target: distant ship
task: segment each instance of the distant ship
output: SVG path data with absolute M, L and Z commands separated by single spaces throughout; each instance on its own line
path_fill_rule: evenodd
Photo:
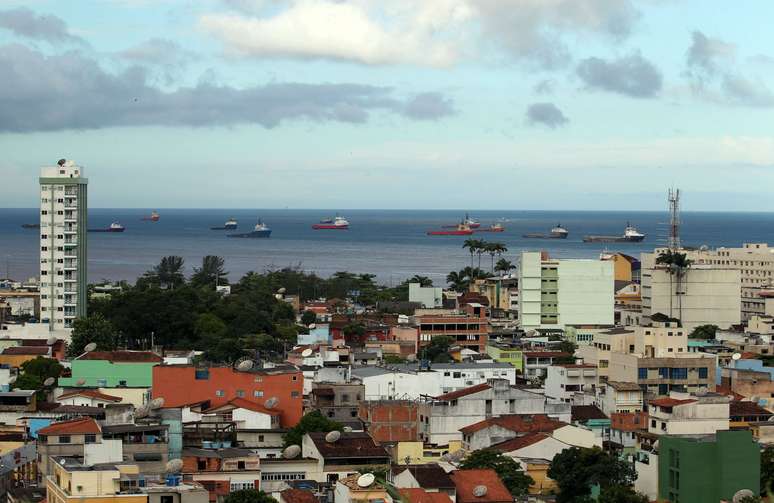
M 644 240 L 645 234 L 641 233 L 633 226 L 628 223 L 622 236 L 605 236 L 591 235 L 583 237 L 583 242 L 640 242 Z
M 503 232 L 506 230 L 505 229 L 502 224 L 498 223 L 496 223 L 484 228 L 480 228 L 476 231 L 479 232 Z
M 223 224 L 225 225 L 217 227 L 212 227 L 209 229 L 214 230 L 234 230 L 238 228 L 238 223 L 235 219 L 231 218 L 230 218 Z
M 259 218 L 258 222 L 255 226 L 253 231 L 247 233 L 235 234 L 229 234 L 228 237 L 241 238 L 269 238 L 272 232 L 270 228 Z
M 160 217 L 159 213 L 158 212 L 154 210 L 149 216 L 146 216 L 141 219 L 144 221 L 150 221 L 155 222 L 159 221 Z
M 344 218 L 337 215 L 334 219 L 326 219 L 322 220 L 318 223 L 313 225 L 312 228 L 316 230 L 347 230 L 349 227 L 349 222 Z
M 28 223 L 24 223 L 26 224 L 21 224 L 21 227 L 27 229 L 38 229 L 40 228 L 40 224 Z
M 461 236 L 470 235 L 474 233 L 470 226 L 463 221 L 459 224 L 453 229 L 446 230 L 428 231 L 427 235 L 435 236 L 439 235 L 448 236 Z
M 464 218 L 461 223 L 468 226 L 471 229 L 479 229 L 481 223 L 470 217 L 468 213 L 466 213 Z M 456 228 L 458 225 L 444 225 L 443 228 Z
M 523 238 L 542 239 L 566 239 L 569 233 L 567 229 L 561 226 L 561 224 L 557 224 L 556 226 L 552 228 L 549 234 L 537 233 L 529 233 L 521 235 Z
M 101 232 L 120 233 L 125 231 L 125 227 L 118 222 L 113 222 L 108 228 L 100 229 L 88 229 L 88 232 Z

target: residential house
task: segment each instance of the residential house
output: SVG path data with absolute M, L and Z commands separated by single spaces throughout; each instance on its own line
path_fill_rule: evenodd
M 280 428 L 280 420 L 281 412 L 275 408 L 270 409 L 259 403 L 242 398 L 235 398 L 222 405 L 210 408 L 202 411 L 202 416 L 205 420 L 211 416 L 226 422 L 234 422 L 236 430 L 263 430 L 270 431 Z
M 576 393 L 589 393 L 593 394 L 598 384 L 598 370 L 595 365 L 587 364 L 557 364 L 548 367 L 545 383 L 545 393 L 547 397 L 552 398 L 566 402 L 571 402 Z
M 279 493 L 278 502 L 281 503 L 320 503 L 313 491 L 309 490 L 293 488 L 292 487 L 283 490 Z
M 56 399 L 61 405 L 65 405 L 85 407 L 97 407 L 101 408 L 107 405 L 121 402 L 124 398 L 103 393 L 97 390 L 89 389 L 75 389 L 75 390 L 64 392 Z
M 486 448 L 513 438 L 539 432 L 551 432 L 568 424 L 543 414 L 508 414 L 491 417 L 470 425 L 461 428 L 463 446 L 468 452 Z
M 52 457 L 52 473 L 46 476 L 45 482 L 48 503 L 147 503 L 148 496 L 137 489 L 137 481 L 139 477 L 139 471 L 136 466 L 108 463 L 88 465 L 76 458 L 60 456 Z
M 608 438 L 610 430 L 611 422 L 609 418 L 597 407 L 593 405 L 575 405 L 571 407 L 572 423 L 587 428 L 593 432 L 595 437 L 599 439 L 603 439 Z
M 259 456 L 248 449 L 232 448 L 226 448 L 214 450 L 206 449 L 188 448 L 183 450 L 182 457 L 183 465 L 182 472 L 185 477 L 199 483 L 209 491 L 210 497 L 209 501 L 221 503 L 228 494 L 235 491 L 245 489 L 261 489 L 261 469 Z
M 429 463 L 425 464 L 396 464 L 392 465 L 391 476 L 391 483 L 396 487 L 402 490 L 420 488 L 429 493 L 436 493 L 445 494 L 452 502 L 456 500 L 456 487 L 453 481 L 447 472 L 440 466 L 436 463 Z
M 420 304 L 422 308 L 430 309 L 443 307 L 443 289 L 439 287 L 424 287 L 419 283 L 409 283 L 409 302 Z
M 450 474 L 456 488 L 456 503 L 513 503 L 514 499 L 508 490 L 502 482 L 495 471 L 491 469 L 474 469 L 470 470 L 456 470 Z M 481 496 L 478 487 L 486 488 Z
M 711 394 L 700 396 L 672 392 L 668 397 L 662 397 L 648 401 L 648 408 L 649 420 L 648 431 L 653 434 L 664 435 L 689 434 L 713 434 L 718 431 L 730 429 L 729 420 L 730 413 L 729 398 L 721 395 Z
M 164 473 L 166 469 L 166 464 L 168 460 L 169 446 L 168 434 L 169 426 L 162 424 L 118 424 L 102 426 L 102 442 L 106 444 L 112 440 L 121 445 L 123 454 L 123 461 L 132 463 L 137 465 L 143 473 Z
M 494 341 L 490 339 L 490 340 L 486 347 L 486 353 L 495 361 L 501 363 L 507 363 L 513 365 L 516 369 L 518 373 L 523 373 L 523 353 L 521 345 L 517 345 L 513 343 L 502 342 Z
M 573 356 L 568 353 L 557 351 L 525 351 L 523 354 L 523 374 L 527 379 L 541 378 L 545 378 L 548 372 L 548 368 L 558 363 L 559 360 L 567 359 Z
M 388 469 L 390 464 L 390 456 L 384 448 L 376 444 L 371 436 L 366 433 L 342 432 L 333 442 L 325 433 L 311 432 L 304 435 L 302 445 L 302 457 L 317 460 L 317 466 L 313 474 L 308 477 L 319 482 L 331 484 L 350 475 L 359 469 L 365 467 L 376 469 Z
M 672 391 L 692 393 L 714 391 L 716 386 L 716 356 L 707 354 L 680 353 L 670 357 L 648 357 L 637 354 L 628 354 L 612 352 L 610 357 L 609 380 L 636 383 L 650 396 L 662 396 L 667 395 Z
M 415 441 L 419 439 L 419 422 L 424 423 L 427 416 L 420 414 L 420 408 L 425 409 L 415 400 L 369 400 L 359 402 L 358 417 L 363 421 L 368 432 L 377 443 L 409 441 Z
M 382 483 L 374 481 L 370 485 L 364 486 L 360 481 L 361 473 L 354 473 L 346 477 L 336 480 L 334 492 L 334 503 L 392 503 L 393 500 L 386 488 Z
M 619 445 L 622 449 L 632 451 L 636 446 L 636 434 L 648 430 L 648 414 L 642 410 L 637 412 L 614 412 L 610 413 L 610 434 L 606 439 Z
M 166 407 L 178 407 L 197 402 L 209 401 L 212 408 L 223 405 L 236 398 L 240 398 L 257 403 L 280 412 L 280 423 L 282 427 L 293 427 L 303 416 L 303 374 L 297 367 L 287 366 L 272 368 L 255 368 L 248 371 L 241 371 L 229 366 L 218 366 L 200 367 L 192 365 L 160 365 L 153 368 L 153 383 L 152 394 L 153 398 L 164 398 Z
M 452 501 L 447 494 L 438 492 L 432 492 L 420 487 L 415 488 L 400 488 L 398 491 L 402 498 L 407 503 L 452 503 Z
M 635 413 L 643 410 L 644 406 L 644 393 L 638 384 L 631 382 L 608 381 L 600 384 L 596 391 L 594 403 L 605 415 L 609 416 L 614 413 Z
M 85 450 L 87 445 L 102 443 L 102 428 L 93 418 L 78 418 L 52 424 L 37 431 L 37 444 L 39 473 L 44 477 L 53 473 L 51 466 L 51 456 L 57 456 L 71 457 L 76 456 L 83 458 Z
M 729 426 L 731 429 L 742 428 L 748 428 L 750 424 L 769 421 L 774 415 L 773 413 L 763 408 L 755 402 L 747 401 L 733 400 L 729 402 Z
M 420 314 L 416 317 L 419 328 L 419 341 L 420 347 L 429 344 L 433 337 L 438 336 L 450 337 L 456 345 L 464 346 L 479 352 L 484 352 L 488 341 L 488 335 L 490 330 L 486 308 L 480 304 L 466 304 L 460 311 L 451 313 L 445 310 L 436 314 L 425 310 L 426 314 Z

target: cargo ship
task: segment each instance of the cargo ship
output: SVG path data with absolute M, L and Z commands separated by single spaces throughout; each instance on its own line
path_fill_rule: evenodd
M 112 222 L 110 226 L 106 228 L 88 229 L 88 232 L 101 232 L 120 233 L 125 231 L 125 227 L 118 222 Z
M 155 211 L 152 211 L 150 215 L 142 217 L 142 221 L 150 221 L 155 222 L 159 221 L 160 217 L 160 216 L 158 212 L 154 210 Z
M 490 227 L 482 228 L 478 229 L 477 232 L 504 232 L 505 228 L 500 223 L 496 223 L 489 226 Z
M 223 226 L 218 226 L 209 228 L 212 230 L 234 230 L 238 228 L 238 223 L 235 219 L 231 218 L 229 218 L 224 224 Z
M 611 236 L 591 235 L 583 237 L 583 242 L 640 242 L 644 240 L 645 234 L 641 233 L 633 226 L 628 223 L 622 236 Z
M 427 231 L 427 235 L 436 236 L 442 235 L 445 236 L 462 236 L 471 235 L 475 232 L 463 221 L 452 229 L 444 230 L 431 231 Z
M 337 215 L 334 219 L 325 219 L 316 224 L 312 225 L 312 228 L 316 230 L 347 230 L 349 227 L 349 222 L 344 218 Z
M 461 223 L 468 226 L 471 229 L 479 229 L 481 223 L 470 217 L 468 213 L 466 213 L 464 218 Z M 457 228 L 457 225 L 445 225 L 441 228 L 447 228 L 452 229 Z
M 40 228 L 40 224 L 29 223 L 28 223 L 21 224 L 21 227 L 27 229 L 38 229 Z
M 540 239 L 566 239 L 569 233 L 567 229 L 561 226 L 560 222 L 554 227 L 551 230 L 549 234 L 537 233 L 529 233 L 521 235 L 523 238 Z
M 259 218 L 257 223 L 255 226 L 253 231 L 247 233 L 233 234 L 229 234 L 228 237 L 239 238 L 269 238 L 272 232 L 270 228 Z

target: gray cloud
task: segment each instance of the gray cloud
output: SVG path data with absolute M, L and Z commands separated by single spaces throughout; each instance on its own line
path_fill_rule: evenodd
M 149 84 L 147 70 L 137 65 L 119 74 L 106 73 L 95 61 L 77 53 L 47 56 L 18 44 L 0 46 L 0 68 L 4 68 L 3 84 L 0 88 L 0 131 L 13 132 L 46 131 L 69 129 L 91 129 L 121 126 L 159 125 L 164 126 L 217 126 L 243 124 L 258 124 L 269 129 L 289 120 L 332 121 L 355 123 L 366 122 L 372 112 L 389 112 L 412 118 L 432 118 L 434 102 L 436 116 L 448 115 L 448 110 L 437 105 L 448 102 L 442 98 L 415 98 L 407 102 L 397 97 L 391 88 L 356 84 L 321 84 L 277 83 L 240 89 L 203 82 L 193 87 L 182 87 L 168 93 Z
M 421 120 L 436 120 L 454 114 L 454 109 L 452 100 L 437 92 L 429 92 L 416 95 L 406 103 L 404 114 L 412 119 Z
M 546 79 L 539 82 L 534 86 L 533 91 L 538 94 L 552 94 L 554 90 L 555 81 L 548 79 Z
M 737 45 L 717 38 L 710 37 L 699 31 L 693 31 L 692 42 L 686 53 L 686 70 L 684 74 L 691 83 L 694 93 L 700 97 L 725 104 L 766 108 L 774 106 L 774 94 L 762 80 L 747 78 L 737 67 Z M 755 65 L 766 64 L 766 59 L 760 55 L 750 61 Z
M 174 41 L 162 38 L 153 38 L 130 48 L 122 51 L 117 54 L 125 60 L 143 64 L 183 66 L 197 58 L 194 53 L 185 49 Z
M 526 114 L 527 122 L 532 125 L 537 125 L 541 124 L 553 129 L 567 124 L 569 120 L 557 106 L 549 102 L 531 104 L 527 109 Z
M 52 43 L 63 43 L 86 44 L 81 38 L 71 34 L 65 22 L 59 17 L 52 15 L 39 15 L 30 9 L 21 7 L 13 9 L 0 10 L 0 28 L 8 30 L 18 36 L 34 40 L 40 40 Z
M 577 68 L 577 74 L 589 89 L 607 91 L 637 98 L 648 98 L 656 96 L 662 88 L 663 79 L 659 70 L 649 61 L 644 58 L 637 52 L 625 57 L 610 61 L 599 58 L 588 58 L 581 61 Z

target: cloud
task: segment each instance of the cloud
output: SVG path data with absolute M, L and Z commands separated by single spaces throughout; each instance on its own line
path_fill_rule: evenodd
M 774 95 L 763 80 L 746 77 L 737 65 L 737 46 L 721 39 L 710 37 L 699 31 L 693 31 L 692 42 L 686 53 L 686 68 L 685 75 L 690 82 L 694 93 L 699 97 L 724 104 L 731 105 L 767 108 L 774 106 Z M 767 64 L 765 56 L 759 55 L 750 60 L 754 66 Z
M 449 113 L 450 102 L 441 96 L 419 95 L 409 100 L 399 98 L 391 88 L 356 84 L 321 84 L 275 83 L 241 89 L 204 83 L 165 92 L 149 84 L 146 69 L 137 65 L 117 74 L 106 73 L 94 60 L 74 52 L 53 56 L 47 56 L 23 46 L 15 44 L 0 47 L 0 68 L 4 69 L 3 84 L 0 88 L 0 132 L 51 131 L 69 129 L 92 129 L 122 126 L 227 126 L 241 124 L 257 124 L 270 129 L 290 120 L 326 122 L 364 123 L 375 112 L 394 113 L 411 119 L 436 118 Z
M 552 129 L 563 126 L 570 121 L 557 106 L 552 103 L 545 102 L 531 104 L 527 109 L 526 114 L 527 122 L 532 125 L 536 125 L 541 124 Z
M 548 79 L 546 79 L 539 82 L 534 86 L 533 91 L 537 94 L 552 94 L 554 90 L 555 81 Z
M 22 7 L 13 9 L 0 10 L 0 28 L 8 30 L 18 36 L 33 40 L 37 40 L 56 43 L 86 44 L 81 38 L 71 34 L 65 22 L 59 17 L 52 15 L 39 15 L 27 8 Z
M 656 96 L 661 91 L 663 79 L 659 70 L 649 61 L 644 58 L 637 52 L 631 55 L 610 61 L 593 57 L 582 60 L 577 68 L 577 74 L 590 90 L 599 90 L 616 93 L 636 98 L 650 98 Z
M 122 58 L 134 62 L 144 64 L 184 66 L 197 57 L 194 53 L 185 49 L 175 42 L 171 40 L 162 38 L 152 38 L 133 47 L 121 51 L 118 55 Z
M 435 92 L 420 93 L 406 103 L 404 115 L 413 119 L 420 120 L 436 120 L 454 114 L 453 102 L 442 94 Z
M 593 35 L 619 40 L 628 36 L 640 15 L 632 0 L 421 0 L 392 0 L 388 2 L 372 0 L 223 0 L 229 12 L 203 14 L 200 25 L 223 42 L 227 50 L 237 55 L 257 57 L 320 58 L 375 65 L 410 64 L 444 68 L 466 58 L 488 58 L 493 52 L 517 61 L 529 62 L 546 69 L 565 66 L 571 59 L 567 40 Z

